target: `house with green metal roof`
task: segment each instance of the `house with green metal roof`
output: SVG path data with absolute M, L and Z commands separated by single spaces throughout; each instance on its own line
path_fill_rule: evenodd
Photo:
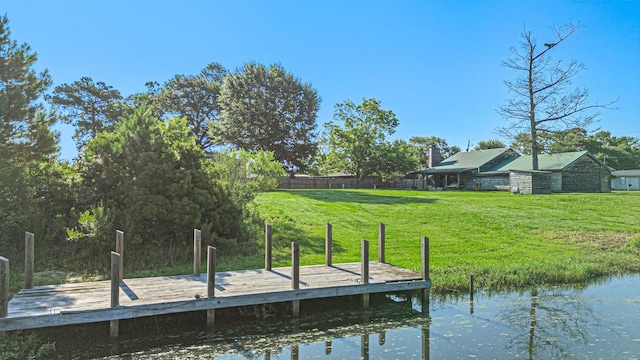
M 553 154 L 538 154 L 539 169 L 534 171 L 532 167 L 532 159 L 530 155 L 521 156 L 510 148 L 497 149 L 463 152 L 458 153 L 419 173 L 429 177 L 435 187 L 463 189 L 490 190 L 507 190 L 520 193 L 531 194 L 558 192 L 610 192 L 611 169 L 593 155 L 585 151 Z
M 521 155 L 509 148 L 496 148 L 498 149 L 478 150 L 457 153 L 450 157 L 441 161 L 437 161 L 428 168 L 415 173 L 429 177 L 431 185 L 436 188 L 451 189 L 475 189 L 478 182 L 477 177 L 481 174 L 502 163 L 513 160 Z M 507 189 L 509 184 L 501 177 L 497 182 L 489 184 L 489 180 L 486 178 L 485 189 L 487 190 L 491 189 L 496 190 L 496 186 L 505 186 Z M 438 158 L 438 156 L 430 156 L 430 158 Z

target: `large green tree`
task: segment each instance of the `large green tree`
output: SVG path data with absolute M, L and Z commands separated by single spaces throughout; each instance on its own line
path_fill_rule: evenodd
M 394 132 L 399 123 L 393 111 L 382 109 L 379 101 L 373 98 L 365 99 L 358 105 L 349 100 L 335 105 L 333 120 L 325 124 L 327 131 L 327 151 L 326 160 L 332 170 L 353 174 L 360 181 L 366 177 L 376 175 L 389 178 L 396 174 L 409 172 L 416 167 L 417 162 L 411 155 L 408 145 L 401 142 L 392 142 L 388 139 Z
M 0 16 L 0 159 L 12 164 L 21 164 L 26 162 L 43 160 L 50 157 L 57 152 L 57 139 L 51 128 L 57 118 L 47 111 L 40 100 L 51 83 L 50 76 L 46 70 L 39 73 L 33 68 L 38 58 L 36 54 L 27 43 L 19 44 L 16 40 L 12 40 L 7 16 Z
M 186 118 L 190 129 L 190 133 L 196 137 L 197 144 L 206 152 L 210 152 L 215 144 L 211 139 L 209 131 L 212 123 L 217 122 L 220 111 L 218 100 L 223 80 L 228 71 L 221 65 L 217 63 L 211 63 L 196 75 L 177 75 L 168 81 L 161 87 L 152 82 L 148 83 L 149 94 L 152 99 L 152 107 L 159 110 L 159 114 Z
M 110 129 L 117 121 L 118 117 L 122 115 L 123 108 L 121 103 L 122 97 L 119 91 L 103 82 L 94 82 L 90 77 L 84 77 L 70 84 L 63 84 L 55 88 L 50 100 L 61 112 L 62 120 L 75 126 L 75 132 L 73 137 L 79 150 L 85 146 L 88 140 L 96 137 L 99 132 Z
M 276 159 L 281 162 L 287 171 L 292 174 L 306 169 L 317 148 L 316 139 L 316 119 L 320 101 L 316 90 L 308 83 L 304 83 L 285 70 L 280 64 L 266 66 L 254 63 L 249 63 L 234 73 L 226 75 L 218 101 L 221 107 L 221 122 L 212 129 L 212 137 L 217 138 L 220 143 L 255 152 L 259 150 L 272 151 Z
M 87 207 L 96 218 L 94 222 L 105 224 L 95 237 L 85 241 L 101 241 L 91 249 L 105 251 L 111 244 L 112 233 L 117 227 L 126 233 L 129 254 L 138 257 L 139 262 L 127 265 L 134 267 L 149 267 L 163 261 L 161 253 L 167 252 L 170 261 L 185 261 L 188 257 L 184 241 L 195 228 L 203 229 L 203 237 L 220 246 L 222 251 L 231 252 L 241 251 L 240 230 L 242 215 L 239 207 L 230 201 L 225 191 L 209 175 L 205 165 L 209 160 L 190 134 L 186 119 L 176 118 L 165 122 L 153 117 L 149 109 L 143 107 L 134 110 L 130 115 L 121 119 L 111 132 L 102 132 L 88 143 L 81 159 L 81 171 L 84 183 L 94 195 Z
M 69 218 L 69 209 L 74 205 L 74 197 L 71 182 L 70 168 L 67 164 L 57 162 L 55 156 L 57 149 L 57 136 L 51 129 L 57 118 L 49 111 L 41 101 L 45 92 L 52 82 L 47 71 L 38 73 L 34 68 L 38 55 L 26 44 L 20 44 L 12 39 L 7 16 L 0 16 L 0 247 L 1 255 L 15 260 L 24 247 L 16 240 L 24 236 L 24 232 L 29 231 L 37 234 L 38 242 L 43 246 L 36 253 L 36 263 L 41 263 L 54 251 L 60 257 L 60 241 L 64 236 L 64 224 Z M 15 273 L 19 273 L 21 263 L 16 260 L 17 268 Z
M 584 65 L 574 60 L 567 63 L 560 61 L 551 61 L 550 52 L 578 31 L 580 25 L 569 24 L 561 27 L 552 27 L 553 40 L 545 43 L 543 47 L 539 46 L 532 32 L 525 29 L 521 35 L 522 39 L 520 46 L 511 49 L 512 57 L 504 62 L 504 66 L 516 72 L 519 76 L 514 80 L 504 81 L 511 96 L 497 111 L 510 123 L 498 130 L 504 137 L 513 140 L 522 133 L 529 134 L 529 145 L 532 158 L 532 169 L 538 170 L 539 137 L 544 135 L 575 128 L 587 128 L 597 120 L 598 113 L 593 110 L 609 106 L 589 102 L 587 88 L 568 89 L 572 84 L 572 79 L 584 69 Z

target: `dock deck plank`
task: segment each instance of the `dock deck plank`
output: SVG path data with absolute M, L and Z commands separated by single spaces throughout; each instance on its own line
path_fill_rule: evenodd
M 9 302 L 7 317 L 0 318 L 0 331 L 4 331 L 78 323 L 84 323 L 162 314 L 256 304 L 369 293 L 430 287 L 430 282 L 422 280 L 418 273 L 383 263 L 371 262 L 369 268 L 369 284 L 362 284 L 360 277 L 360 262 L 329 266 L 319 265 L 300 267 L 300 290 L 291 290 L 291 267 L 286 267 L 269 270 L 259 269 L 215 273 L 215 297 L 207 298 L 206 274 L 124 279 L 120 284 L 120 308 L 110 309 L 110 280 L 105 281 L 39 286 L 18 292 Z

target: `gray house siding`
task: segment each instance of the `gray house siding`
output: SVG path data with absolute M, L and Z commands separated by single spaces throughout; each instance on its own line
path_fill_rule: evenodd
M 479 176 L 475 178 L 476 182 L 480 184 L 480 190 L 509 190 L 510 181 L 509 176 L 503 175 L 495 175 L 493 176 Z
M 535 171 L 531 172 L 523 171 L 510 171 L 509 178 L 511 187 L 517 187 L 521 194 L 551 194 L 551 172 L 545 172 Z
M 561 192 L 562 190 L 562 180 L 563 176 L 562 172 L 556 171 L 558 172 L 552 172 L 550 181 L 551 191 L 554 192 Z

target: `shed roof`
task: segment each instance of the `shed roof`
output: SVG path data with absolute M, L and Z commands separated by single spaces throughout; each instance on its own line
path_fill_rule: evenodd
M 539 170 L 561 170 L 567 167 L 585 155 L 589 156 L 602 165 L 605 166 L 600 160 L 591 155 L 586 151 L 581 151 L 577 152 L 571 152 L 552 154 L 538 154 L 538 166 Z M 517 158 L 510 158 L 490 169 L 488 171 L 492 172 L 503 173 L 511 170 L 518 171 L 532 171 L 532 155 L 525 155 Z
M 619 177 L 640 177 L 640 169 L 633 169 L 629 170 L 620 170 L 614 171 L 612 172 L 612 176 Z
M 509 148 L 495 148 L 497 149 L 479 150 L 457 153 L 441 162 L 437 166 L 415 172 L 421 174 L 448 173 L 460 173 L 465 171 L 477 169 L 503 153 L 510 150 Z

